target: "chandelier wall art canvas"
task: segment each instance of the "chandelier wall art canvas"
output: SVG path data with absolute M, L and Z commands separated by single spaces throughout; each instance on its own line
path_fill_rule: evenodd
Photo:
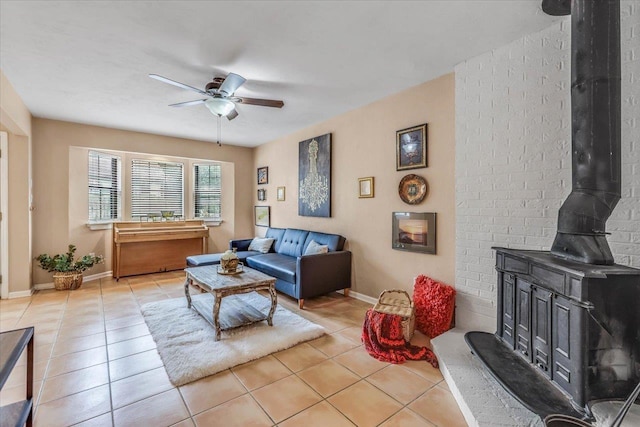
M 299 172 L 298 213 L 300 216 L 331 217 L 331 133 L 323 135 L 299 142 Z

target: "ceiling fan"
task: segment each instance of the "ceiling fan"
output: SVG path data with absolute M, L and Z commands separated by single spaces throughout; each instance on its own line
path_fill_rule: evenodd
M 207 83 L 204 90 L 199 89 L 167 78 L 156 74 L 149 74 L 149 77 L 187 90 L 194 91 L 209 98 L 177 103 L 169 105 L 173 107 L 182 107 L 203 104 L 215 115 L 219 117 L 227 117 L 228 120 L 232 120 L 238 116 L 238 112 L 236 109 L 236 104 L 241 104 L 263 106 L 280 108 L 284 105 L 284 101 L 278 100 L 260 99 L 256 98 L 240 97 L 234 95 L 236 90 L 245 83 L 246 79 L 239 75 L 234 73 L 230 73 L 225 77 L 214 77 L 211 82 Z

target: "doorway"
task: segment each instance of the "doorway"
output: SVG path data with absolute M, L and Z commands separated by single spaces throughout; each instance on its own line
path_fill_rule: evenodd
M 7 132 L 0 132 L 0 299 L 7 299 L 9 296 L 9 276 L 8 271 L 9 261 L 8 238 L 8 147 L 8 136 Z

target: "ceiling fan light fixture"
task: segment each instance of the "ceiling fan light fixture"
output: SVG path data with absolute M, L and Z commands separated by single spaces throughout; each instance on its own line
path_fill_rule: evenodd
M 230 113 L 235 109 L 235 104 L 228 99 L 222 98 L 212 98 L 205 101 L 206 107 L 215 115 L 220 116 L 226 116 Z

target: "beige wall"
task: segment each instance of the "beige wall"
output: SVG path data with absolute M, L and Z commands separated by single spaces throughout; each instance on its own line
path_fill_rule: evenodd
M 8 221 L 9 235 L 1 237 L 8 240 L 8 280 L 8 294 L 20 295 L 29 290 L 31 281 L 31 215 L 30 208 L 31 160 L 31 149 L 32 117 L 26 106 L 0 69 L 0 130 L 7 132 L 8 136 L 8 144 L 7 153 L 1 153 L 8 157 L 8 211 L 3 219 Z
M 32 119 L 31 114 L 26 106 L 0 68 L 0 121 L 2 125 L 8 132 L 29 137 L 31 136 L 31 123 Z
M 302 228 L 339 233 L 348 238 L 347 246 L 354 254 L 354 291 L 375 297 L 384 289 L 397 288 L 411 291 L 413 278 L 419 274 L 427 274 L 448 283 L 454 283 L 454 79 L 452 74 L 423 84 L 365 107 L 342 115 L 254 149 L 229 146 L 218 147 L 211 143 L 35 118 L 31 124 L 33 131 L 33 186 L 34 190 L 33 239 L 27 239 L 29 220 L 20 241 L 33 243 L 29 254 L 22 254 L 24 248 L 16 249 L 25 265 L 15 269 L 27 278 L 20 278 L 20 288 L 28 289 L 30 283 L 51 282 L 50 274 L 34 267 L 34 281 L 29 280 L 30 258 L 44 252 L 55 253 L 64 251 L 68 243 L 77 244 L 79 253 L 94 252 L 110 256 L 111 231 L 91 231 L 86 228 L 84 204 L 79 206 L 73 184 L 85 180 L 82 169 L 87 167 L 73 160 L 73 146 L 223 161 L 223 186 L 233 185 L 234 192 L 225 191 L 225 197 L 233 196 L 232 211 L 225 210 L 223 226 L 212 229 L 211 252 L 224 249 L 229 239 L 263 233 L 265 229 L 253 227 L 253 205 L 257 204 L 256 166 L 269 166 L 269 185 L 259 187 L 268 189 L 267 203 L 272 208 L 272 226 Z M 298 142 L 331 131 L 333 153 L 332 218 L 298 217 L 297 212 L 297 178 Z M 391 215 L 392 211 L 438 212 L 438 255 L 429 255 L 391 250 Z M 395 131 L 425 122 L 429 124 L 429 168 L 406 171 L 395 171 Z M 416 173 L 425 177 L 429 184 L 429 193 L 425 201 L 416 207 L 405 204 L 398 198 L 397 185 L 406 173 Z M 357 178 L 375 176 L 375 199 L 359 199 Z M 28 156 L 18 150 L 22 156 L 11 173 L 18 178 L 19 191 L 23 196 L 29 190 L 22 175 L 28 168 Z M 23 218 L 29 218 L 28 200 L 15 203 Z M 277 186 L 286 186 L 286 202 L 276 202 L 275 196 Z M 109 270 L 110 258 L 104 265 L 93 269 L 90 274 Z M 222 201 L 229 207 L 229 199 Z
M 253 165 L 253 150 L 249 148 L 228 146 L 219 147 L 213 143 L 175 138 L 51 120 L 35 118 L 33 122 L 34 157 L 34 225 L 33 254 L 63 252 L 70 242 L 78 247 L 78 254 L 93 252 L 106 255 L 105 264 L 93 268 L 87 273 L 94 274 L 111 269 L 111 230 L 92 231 L 87 228 L 86 149 L 79 148 L 93 148 L 150 154 L 155 156 L 191 158 L 225 162 L 222 167 L 223 199 L 223 222 L 221 226 L 211 228 L 210 251 L 215 252 L 227 248 L 228 241 L 235 236 L 251 234 L 253 221 L 251 207 L 251 190 L 254 182 Z M 51 282 L 51 275 L 36 267 L 34 271 L 34 284 Z
M 347 238 L 347 248 L 353 252 L 354 280 L 352 290 L 376 298 L 383 289 L 404 289 L 412 293 L 414 276 L 425 274 L 450 284 L 454 284 L 455 244 L 455 194 L 454 171 L 455 141 L 454 112 L 454 74 L 448 74 L 362 108 L 355 110 L 256 148 L 253 173 L 253 204 L 271 205 L 271 225 L 275 227 L 293 227 L 341 234 Z M 299 141 L 332 132 L 332 218 L 300 217 L 297 212 L 298 148 Z M 391 250 L 391 219 L 393 211 L 437 212 L 437 255 L 431 255 Z M 395 145 L 396 131 L 428 122 L 428 168 L 396 172 Z M 402 177 L 410 172 L 425 177 L 429 185 L 429 192 L 424 202 L 416 206 L 406 204 L 398 197 L 398 185 Z M 375 176 L 375 197 L 370 199 L 358 199 L 358 177 Z M 269 185 L 255 185 L 255 167 L 269 166 Z M 267 188 L 267 201 L 258 203 L 256 193 L 257 188 Z M 276 201 L 276 188 L 286 186 L 286 201 Z M 255 234 L 263 234 L 265 229 L 255 227 Z

